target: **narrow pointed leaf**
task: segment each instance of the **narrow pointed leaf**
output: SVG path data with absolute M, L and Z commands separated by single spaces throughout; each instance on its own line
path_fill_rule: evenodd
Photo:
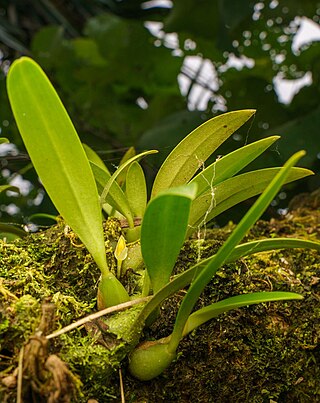
M 279 249 L 294 248 L 301 248 L 314 249 L 320 251 L 320 242 L 311 241 L 309 240 L 289 238 L 274 238 L 270 239 L 263 239 L 249 242 L 236 246 L 226 261 L 226 263 L 232 262 L 242 257 L 257 253 Z M 193 280 L 210 262 L 214 260 L 216 255 L 214 255 L 206 259 L 204 259 L 184 272 L 174 277 L 172 281 L 156 293 L 152 299 L 146 305 L 139 316 L 139 320 L 144 322 L 151 312 L 167 298 L 190 284 Z
M 130 166 L 127 172 L 126 181 L 126 191 L 125 189 L 126 196 L 133 212 L 136 217 L 143 217 L 146 208 L 147 200 L 147 190 L 145 176 L 143 170 L 138 162 L 133 162 Z
M 79 237 L 92 255 L 101 271 L 108 272 L 102 225 L 102 216 L 97 189 L 89 163 L 74 127 L 62 103 L 53 87 L 43 71 L 34 61 L 26 57 L 22 58 L 14 62 L 9 71 L 7 81 L 9 98 L 17 124 L 25 145 L 35 168 L 45 188 L 58 211 Z
M 196 185 L 189 185 L 171 189 L 159 195 L 149 203 L 143 218 L 141 229 L 141 249 L 143 258 L 149 274 L 152 286 L 154 292 L 156 292 L 169 281 L 170 276 L 176 260 L 184 241 L 188 223 L 189 212 L 192 199 L 196 193 Z
M 201 325 L 210 320 L 225 312 L 242 307 L 267 302 L 272 302 L 284 300 L 299 300 L 303 299 L 303 296 L 292 292 L 282 292 L 258 292 L 234 296 L 212 304 L 197 311 L 190 315 L 185 325 L 183 332 L 183 337 Z
M 174 328 L 169 344 L 169 351 L 175 351 L 177 348 L 182 336 L 185 324 L 192 310 L 202 291 L 216 272 L 227 260 L 236 246 L 238 245 L 249 230 L 260 217 L 266 209 L 282 186 L 290 172 L 291 168 L 295 165 L 300 158 L 305 155 L 305 151 L 300 151 L 291 157 L 272 180 L 258 199 L 242 219 L 227 240 L 218 251 L 215 257 L 195 279 L 191 285 L 179 308 Z
M 188 183 L 201 166 L 208 158 L 224 141 L 253 116 L 256 110 L 244 110 L 226 113 L 216 117 L 204 123 L 193 131 L 179 143 L 169 155 L 162 165 L 155 179 L 152 191 L 152 197 L 156 196 L 159 192 L 172 187 L 182 185 Z
M 197 183 L 198 187 L 198 196 L 212 187 L 233 176 L 236 174 L 261 154 L 277 140 L 281 137 L 279 136 L 272 136 L 247 145 L 236 150 L 219 159 L 197 175 L 189 183 Z
M 255 196 L 263 192 L 263 191 L 281 168 L 267 168 L 242 174 L 228 179 L 198 197 L 193 201 L 190 213 L 188 236 L 197 230 L 198 226 L 204 224 L 204 216 L 207 223 L 212 219 L 228 209 L 251 197 Z M 313 174 L 312 171 L 302 168 L 293 167 L 286 179 L 285 184 Z

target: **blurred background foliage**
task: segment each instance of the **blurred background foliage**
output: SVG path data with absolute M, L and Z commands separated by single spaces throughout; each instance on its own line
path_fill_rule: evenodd
M 110 165 L 117 165 L 128 146 L 134 146 L 139 150 L 157 147 L 161 152 L 144 166 L 151 177 L 172 147 L 194 128 L 205 120 L 225 111 L 248 108 L 258 109 L 255 119 L 218 150 L 220 156 L 238 147 L 271 134 L 281 134 L 282 140 L 255 163 L 253 168 L 282 164 L 294 151 L 306 149 L 308 154 L 301 164 L 319 173 L 320 164 L 319 134 L 320 118 L 320 41 L 311 41 L 297 47 L 296 38 L 303 21 L 319 27 L 320 15 L 320 2 L 315 0 L 271 0 L 266 1 L 234 0 L 175 0 L 171 1 L 113 0 L 69 0 L 2 0 L 0 4 L 0 137 L 8 137 L 15 146 L 0 145 L 2 183 L 20 184 L 21 192 L 20 196 L 8 191 L 0 196 L 1 221 L 27 223 L 30 215 L 36 212 L 50 213 L 54 211 L 39 182 L 25 152 L 11 114 L 6 94 L 5 77 L 11 62 L 22 55 L 30 55 L 42 66 L 54 84 L 74 122 L 82 141 L 90 145 Z M 287 202 L 281 200 L 299 192 L 312 190 L 320 186 L 318 175 L 287 187 L 274 202 L 275 211 Z M 289 94 L 277 91 L 278 80 L 289 80 L 296 90 Z M 299 80 L 307 84 L 298 86 Z

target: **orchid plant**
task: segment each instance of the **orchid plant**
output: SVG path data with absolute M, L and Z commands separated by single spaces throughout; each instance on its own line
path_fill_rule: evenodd
M 91 148 L 82 144 L 70 119 L 54 88 L 38 64 L 28 57 L 22 57 L 11 65 L 7 81 L 9 98 L 18 127 L 33 164 L 47 192 L 59 213 L 78 236 L 91 254 L 101 272 L 97 297 L 99 309 L 115 305 L 143 296 L 151 296 L 137 315 L 126 340 L 132 344 L 129 367 L 132 374 L 142 380 L 148 380 L 160 374 L 175 358 L 180 340 L 194 329 L 223 312 L 240 307 L 262 302 L 289 299 L 302 299 L 300 295 L 288 292 L 260 292 L 235 296 L 214 303 L 197 311 L 192 312 L 197 300 L 206 285 L 223 264 L 253 253 L 282 248 L 312 248 L 320 250 L 320 243 L 299 239 L 277 238 L 255 241 L 240 244 L 243 238 L 268 206 L 283 184 L 313 174 L 308 169 L 293 167 L 303 155 L 301 151 L 292 156 L 282 168 L 268 168 L 239 174 L 240 171 L 272 145 L 280 137 L 272 136 L 242 147 L 222 157 L 204 168 L 204 164 L 217 148 L 254 115 L 255 110 L 243 110 L 231 112 L 215 117 L 194 130 L 175 147 L 162 165 L 154 181 L 148 201 L 145 175 L 138 160 L 157 151 L 151 150 L 136 155 L 130 151 L 115 172 L 111 173 L 100 158 Z M 200 260 L 182 274 L 172 276 L 177 257 L 186 239 L 219 214 L 246 199 L 259 194 L 261 195 L 216 254 L 205 260 Z M 190 286 L 180 306 L 172 334 L 163 339 L 143 343 L 135 348 L 143 328 L 166 298 L 188 285 Z M 102 222 L 105 215 L 127 220 L 127 228 L 119 239 L 115 249 L 117 267 L 114 273 L 107 263 Z M 143 275 L 143 284 L 138 292 L 131 296 L 120 281 L 128 267 L 141 268 Z

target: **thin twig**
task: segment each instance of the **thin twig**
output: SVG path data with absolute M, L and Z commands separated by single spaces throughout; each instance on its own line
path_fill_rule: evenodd
M 73 323 L 61 329 L 46 336 L 46 339 L 51 339 L 57 337 L 74 329 L 86 323 L 94 320 L 100 317 L 108 314 L 126 309 L 138 304 L 148 301 L 152 297 L 144 297 L 127 302 L 108 308 L 102 310 L 92 314 Z
M 119 373 L 120 387 L 121 399 L 121 403 L 125 403 L 125 399 L 124 390 L 123 381 L 121 368 L 119 368 Z
M 22 389 L 23 371 L 23 366 L 24 350 L 24 346 L 22 346 L 20 352 L 19 356 L 18 371 L 17 390 L 17 398 L 16 403 L 22 403 Z

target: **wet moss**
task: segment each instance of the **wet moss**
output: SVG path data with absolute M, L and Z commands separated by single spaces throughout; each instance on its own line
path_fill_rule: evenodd
M 48 343 L 48 354 L 57 354 L 83 383 L 75 401 L 80 402 L 93 398 L 101 402 L 118 402 L 120 393 L 118 369 L 121 361 L 126 402 L 255 402 L 316 402 L 320 400 L 320 350 L 319 346 L 320 330 L 320 269 L 319 252 L 296 249 L 256 254 L 224 266 L 205 289 L 198 303 L 198 308 L 228 296 L 249 292 L 278 290 L 300 292 L 305 300 L 262 304 L 229 312 L 202 326 L 184 339 L 179 348 L 177 360 L 159 378 L 146 382 L 138 382 L 127 373 L 125 357 L 130 347 L 119 335 L 128 333 L 123 321 L 132 321 L 125 311 L 106 321 L 99 320 L 54 339 Z M 0 379 L 8 381 L 8 375 L 12 375 L 18 364 L 20 350 L 41 327 L 43 301 L 53 303 L 55 307 L 51 326 L 53 330 L 67 325 L 95 310 L 97 285 L 99 270 L 75 234 L 61 221 L 56 226 L 12 243 L 0 242 Z M 301 237 L 314 240 L 320 238 L 320 216 L 318 198 L 313 197 L 306 207 L 299 205 L 285 217 L 267 222 L 259 221 L 247 237 L 251 239 L 280 236 Z M 224 228 L 207 231 L 205 240 L 190 240 L 184 246 L 176 266 L 176 272 L 181 272 L 191 266 L 199 257 L 204 258 L 214 253 L 235 227 L 231 224 Z M 143 339 L 156 339 L 167 336 L 172 329 L 177 308 L 185 292 L 182 290 L 163 304 L 160 317 L 143 335 Z M 121 233 L 119 222 L 111 219 L 106 225 L 106 243 L 110 267 L 117 267 L 112 251 Z M 16 399 L 16 384 L 1 383 L 0 388 L 0 400 L 10 402 Z M 139 291 L 141 275 L 129 269 L 124 279 L 131 290 Z M 139 308 L 132 310 L 133 319 Z

